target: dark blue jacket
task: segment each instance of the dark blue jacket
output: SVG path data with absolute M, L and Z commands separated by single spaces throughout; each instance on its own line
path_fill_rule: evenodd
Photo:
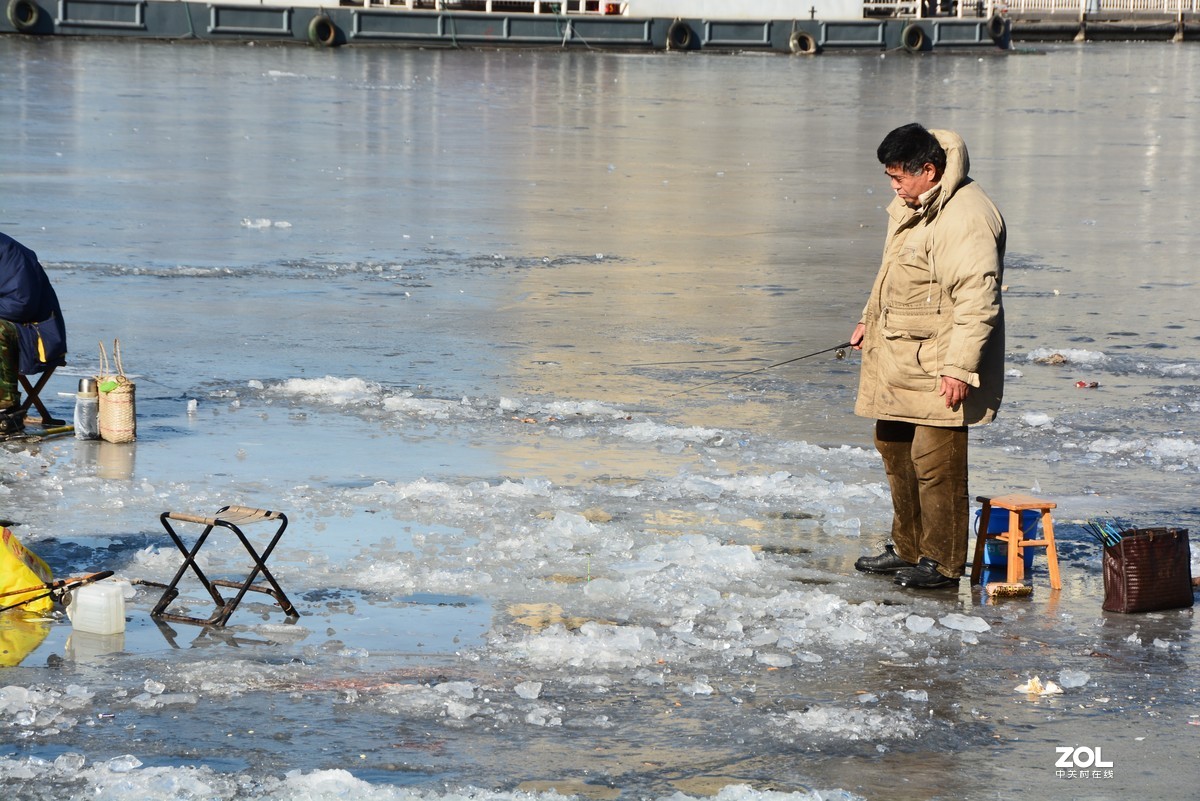
M 59 301 L 47 275 L 34 252 L 5 234 L 0 233 L 0 318 L 17 324 L 20 343 L 20 372 L 27 375 L 42 372 L 49 368 L 64 364 L 67 351 L 65 326 Z

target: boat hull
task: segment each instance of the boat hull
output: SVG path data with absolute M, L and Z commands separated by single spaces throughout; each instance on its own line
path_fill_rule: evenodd
M 853 20 L 734 20 L 639 18 L 617 15 L 568 15 L 399 10 L 383 7 L 332 7 L 195 3 L 173 0 L 56 0 L 5 0 L 8 12 L 0 22 L 0 32 L 34 35 L 99 36 L 180 40 L 301 42 L 316 46 L 373 45 L 436 47 L 538 47 L 676 51 L 753 50 L 812 55 L 827 49 L 854 48 L 929 50 L 948 47 L 994 47 L 1005 44 L 987 20 L 957 18 Z

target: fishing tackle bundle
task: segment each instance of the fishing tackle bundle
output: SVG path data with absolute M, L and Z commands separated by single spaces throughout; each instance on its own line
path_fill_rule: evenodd
M 1130 528 L 1113 519 L 1101 519 L 1088 520 L 1084 525 L 1084 529 L 1103 546 L 1113 547 L 1120 543 L 1125 533 Z

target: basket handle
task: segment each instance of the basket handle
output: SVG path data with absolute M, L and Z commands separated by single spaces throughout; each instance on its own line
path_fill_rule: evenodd
M 99 342 L 100 366 L 100 371 L 97 377 L 100 383 L 111 382 L 114 386 L 129 383 L 124 370 L 121 355 L 119 339 L 114 339 L 113 346 L 113 359 L 111 363 L 103 342 Z
M 114 339 L 113 351 L 114 353 L 114 361 L 117 374 L 122 379 L 126 378 L 121 357 L 120 343 L 119 339 Z
M 99 343 L 100 364 L 99 377 L 108 377 L 110 374 L 110 370 L 108 356 L 103 342 L 101 340 Z

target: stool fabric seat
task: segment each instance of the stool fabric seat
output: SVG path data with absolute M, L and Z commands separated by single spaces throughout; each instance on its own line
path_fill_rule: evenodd
M 977 536 L 971 575 L 972 585 L 979 584 L 983 566 L 985 545 L 988 540 L 998 540 L 1007 543 L 1007 583 L 1014 584 L 1022 582 L 1024 577 L 1023 549 L 1027 547 L 1045 547 L 1050 584 L 1052 589 L 1061 590 L 1061 583 L 1054 534 L 1051 510 L 1056 508 L 1056 503 L 1024 494 L 1011 494 L 996 497 L 980 496 L 975 499 L 982 504 L 980 516 L 980 531 Z M 1021 526 L 1021 511 L 1036 510 L 1040 513 L 1041 539 L 1026 539 Z M 992 508 L 1008 510 L 1009 524 L 1006 532 L 992 533 L 986 531 Z
M 298 618 L 299 614 L 269 569 L 266 563 L 288 525 L 287 516 L 281 512 L 240 506 L 223 506 L 210 516 L 184 512 L 163 512 L 159 520 L 185 559 L 169 584 L 150 583 L 164 588 L 163 594 L 151 613 L 151 617 L 192 624 L 221 627 L 225 625 L 248 591 L 268 594 L 290 619 Z M 195 560 L 213 531 L 218 527 L 233 533 L 250 557 L 253 567 L 243 581 L 209 579 Z M 208 593 L 217 608 L 207 619 L 168 612 L 168 607 L 179 595 L 178 584 L 190 569 Z M 265 522 L 279 523 L 260 553 L 246 536 L 241 527 Z M 198 525 L 204 527 L 193 545 L 188 547 L 171 522 Z M 218 586 L 238 590 L 233 598 L 226 600 L 219 591 Z M 261 575 L 267 581 L 266 585 L 253 583 Z

